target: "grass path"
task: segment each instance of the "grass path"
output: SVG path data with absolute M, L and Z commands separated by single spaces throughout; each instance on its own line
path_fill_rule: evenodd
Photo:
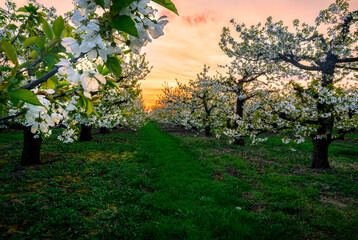
M 248 145 L 243 147 L 228 145 L 226 139 L 200 138 L 183 134 L 172 135 L 162 132 L 154 123 L 149 123 L 139 132 L 119 129 L 105 135 L 94 133 L 94 141 L 66 145 L 56 140 L 55 136 L 45 140 L 42 147 L 42 165 L 27 167 L 19 166 L 22 146 L 22 132 L 0 132 L 0 239 L 201 239 L 357 239 L 358 234 L 356 158 L 358 135 L 351 135 L 346 141 L 336 143 L 331 149 L 330 155 L 335 168 L 329 171 L 315 171 L 307 168 L 310 153 L 309 142 L 293 152 L 277 138 L 257 146 Z
M 150 239 L 219 239 L 248 239 L 258 237 L 260 221 L 254 215 L 243 210 L 249 203 L 244 199 L 240 198 L 242 193 L 251 187 L 246 183 L 237 181 L 231 182 L 215 181 L 212 174 L 214 170 L 200 162 L 190 150 L 181 148 L 177 139 L 170 135 L 160 131 L 152 122 L 142 129 L 144 141 L 148 143 L 148 157 L 150 164 L 153 193 L 147 203 L 151 214 L 147 223 L 143 227 L 144 237 Z M 276 233 L 272 237 L 277 238 Z M 272 234 L 268 232 L 264 234 Z

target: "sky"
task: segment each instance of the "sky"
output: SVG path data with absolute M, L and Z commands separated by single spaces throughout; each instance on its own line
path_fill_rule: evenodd
M 172 0 L 179 12 L 179 17 L 158 5 L 159 14 L 168 16 L 169 23 L 166 25 L 163 36 L 149 44 L 142 51 L 153 68 L 151 72 L 141 84 L 145 103 L 148 107 L 152 106 L 160 93 L 163 85 L 165 81 L 171 86 L 175 86 L 176 79 L 181 82 L 186 82 L 191 79 L 195 79 L 197 74 L 202 71 L 204 64 L 209 65 L 212 73 L 220 69 L 217 65 L 222 65 L 230 62 L 230 59 L 223 53 L 219 47 L 220 36 L 223 26 L 230 27 L 230 19 L 235 19 L 236 22 L 251 25 L 264 22 L 268 16 L 272 16 L 274 21 L 282 20 L 287 25 L 292 26 L 292 20 L 298 19 L 302 22 L 313 24 L 316 17 L 320 10 L 327 8 L 335 0 L 215 0 Z M 72 0 L 58 0 L 54 1 L 46 0 L 37 0 L 47 6 L 54 6 L 60 15 L 72 8 Z M 350 9 L 358 9 L 358 0 L 350 0 Z M 15 0 L 20 5 L 27 1 L 25 0 Z M 0 0 L 0 6 L 4 6 L 5 0 Z

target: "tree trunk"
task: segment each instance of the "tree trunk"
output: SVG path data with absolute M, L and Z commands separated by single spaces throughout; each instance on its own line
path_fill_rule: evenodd
M 234 140 L 233 144 L 235 145 L 244 146 L 245 145 L 244 138 L 240 137 L 238 138 L 234 138 Z
M 240 100 L 240 98 L 237 98 L 236 103 L 236 114 L 241 118 L 243 118 L 244 108 L 243 110 L 244 104 L 244 100 Z M 237 137 L 239 138 L 234 138 L 234 140 L 233 144 L 235 145 L 244 146 L 245 144 L 244 139 L 241 137 Z M 235 130 L 238 128 L 238 125 L 236 121 L 234 121 L 234 123 L 232 125 L 232 129 Z
M 92 140 L 92 136 L 91 131 L 92 127 L 91 126 L 87 126 L 83 124 L 81 124 L 81 129 L 79 141 L 90 141 Z
M 26 127 L 28 128 L 24 128 L 24 145 L 22 153 L 21 161 L 21 165 L 27 166 L 32 165 L 36 165 L 41 164 L 40 155 L 41 146 L 42 142 L 42 138 L 40 137 L 39 137 L 35 139 L 34 137 L 35 135 L 31 132 L 30 128 Z
M 211 129 L 210 125 L 206 125 L 208 126 L 205 126 L 205 136 L 208 137 L 208 136 L 212 136 Z
M 317 106 L 318 113 L 331 114 L 331 116 L 327 118 L 319 117 L 318 120 L 318 127 L 317 131 L 316 136 L 326 136 L 320 139 L 316 139 L 315 136 L 311 136 L 313 144 L 313 155 L 312 164 L 311 168 L 320 169 L 331 169 L 330 165 L 328 161 L 328 150 L 329 146 L 332 141 L 332 135 L 334 123 L 334 118 L 332 113 L 333 105 L 318 101 Z M 330 84 L 332 84 L 334 71 L 334 67 L 330 69 L 328 64 L 328 68 L 324 69 L 322 79 L 321 86 L 326 87 Z M 333 56 L 328 56 L 327 58 L 335 57 Z M 316 97 L 317 99 L 318 93 Z
M 328 140 L 324 139 L 312 139 L 313 143 L 313 155 L 312 164 L 311 168 L 322 169 L 329 169 L 331 168 L 330 165 L 328 161 L 328 150 L 330 142 Z
M 100 134 L 108 134 L 110 132 L 108 128 L 104 127 L 100 127 Z
M 338 139 L 342 140 L 346 139 L 343 137 L 345 137 L 345 133 L 344 135 L 345 131 L 342 129 L 338 129 L 338 137 L 339 135 Z

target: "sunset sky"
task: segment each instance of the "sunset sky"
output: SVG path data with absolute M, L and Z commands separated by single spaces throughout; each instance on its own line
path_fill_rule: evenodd
M 297 18 L 312 25 L 319 11 L 328 7 L 335 0 L 219 0 L 172 0 L 176 6 L 180 15 L 179 17 L 159 6 L 160 14 L 168 15 L 169 23 L 165 29 L 165 35 L 155 40 L 146 47 L 143 52 L 147 53 L 147 59 L 153 67 L 152 71 L 142 83 L 142 87 L 144 94 L 145 103 L 149 106 L 155 103 L 156 96 L 161 92 L 162 84 L 165 82 L 173 86 L 176 78 L 181 82 L 186 82 L 190 79 L 195 79 L 197 73 L 201 71 L 204 64 L 211 66 L 211 72 L 218 69 L 217 65 L 228 63 L 229 59 L 223 54 L 218 45 L 221 31 L 224 26 L 230 26 L 229 20 L 234 18 L 236 22 L 243 23 L 250 25 L 265 21 L 268 16 L 272 16 L 274 21 L 283 20 L 285 24 L 291 26 L 291 21 Z M 54 1 L 44 0 L 38 0 L 46 6 L 54 6 L 60 15 L 72 8 L 72 0 L 58 0 Z M 358 0 L 350 0 L 350 9 L 358 9 Z M 20 4 L 27 1 L 20 0 L 15 1 Z M 0 0 L 2 7 L 5 0 Z

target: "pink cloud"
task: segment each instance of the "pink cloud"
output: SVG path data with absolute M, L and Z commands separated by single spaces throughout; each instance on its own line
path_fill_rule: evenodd
M 214 11 L 206 11 L 193 15 L 184 16 L 182 17 L 184 21 L 184 22 L 190 25 L 197 25 L 201 23 L 213 22 L 214 21 L 218 18 L 217 17 Z

